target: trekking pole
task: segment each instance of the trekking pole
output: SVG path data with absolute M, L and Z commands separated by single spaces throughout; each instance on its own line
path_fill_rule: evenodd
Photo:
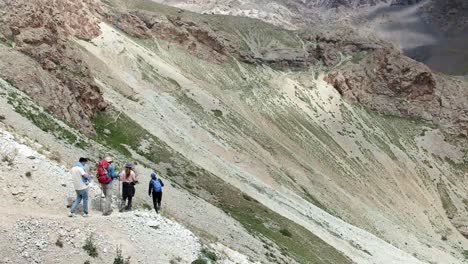
M 119 189 L 119 197 L 118 195 L 119 199 L 119 211 L 122 206 L 122 193 L 120 191 L 120 183 L 121 185 L 120 179 L 120 175 L 118 179 Z

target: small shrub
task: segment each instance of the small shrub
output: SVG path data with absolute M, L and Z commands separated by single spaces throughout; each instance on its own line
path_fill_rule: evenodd
M 213 110 L 211 110 L 215 116 L 216 117 L 222 117 L 223 116 L 223 112 L 221 110 L 215 109 Z
M 441 240 L 443 241 L 447 241 L 447 237 L 444 235 L 442 235 Z
M 61 241 L 61 237 L 59 237 L 55 243 L 56 246 L 62 248 L 63 248 L 63 242 Z
M 279 232 L 283 235 L 288 237 L 292 237 L 292 233 L 288 230 L 286 228 L 282 228 Z
M 32 176 L 32 173 L 29 171 L 25 173 L 25 176 L 29 178 L 30 177 Z
M 6 119 L 4 115 L 0 115 L 0 121 L 2 121 Z
M 196 177 L 197 175 L 195 172 L 191 171 L 187 171 L 187 173 L 186 174 L 191 177 Z
M 177 257 L 175 258 L 174 258 L 170 260 L 170 264 L 176 264 L 181 262 L 182 260 L 182 258 L 181 257 Z
M 87 260 L 83 263 L 86 264 L 90 264 L 90 262 L 91 261 Z
M 3 162 L 5 162 L 10 166 L 14 165 L 14 161 L 16 158 L 18 154 L 18 150 L 16 149 L 15 149 L 11 151 L 4 150 L 0 150 L 1 160 Z
M 252 199 L 249 195 L 245 194 L 242 194 L 242 196 L 245 200 L 250 201 L 252 201 Z
M 201 258 L 199 258 L 190 263 L 193 264 L 207 264 L 209 263 L 205 260 Z
M 463 253 L 464 258 L 467 259 L 468 259 L 468 250 L 464 250 Z
M 93 240 L 93 236 L 91 233 L 87 239 L 86 238 L 85 244 L 83 247 L 83 248 L 88 254 L 90 256 L 94 258 L 98 256 L 98 253 L 97 248 L 94 244 Z
M 201 253 L 207 258 L 213 261 L 214 262 L 218 261 L 217 260 L 217 255 L 213 252 L 205 248 L 203 249 L 202 249 Z
M 130 257 L 127 257 L 125 260 L 122 255 L 122 251 L 120 247 L 117 247 L 116 252 L 116 258 L 115 256 L 113 264 L 130 264 Z
M 148 203 L 144 202 L 141 207 L 145 210 L 152 210 L 152 208 Z
M 52 151 L 50 155 L 50 159 L 59 163 L 61 162 L 61 157 L 60 153 L 56 151 Z

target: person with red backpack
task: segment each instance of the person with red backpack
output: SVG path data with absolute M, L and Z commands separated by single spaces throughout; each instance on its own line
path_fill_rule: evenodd
M 107 157 L 98 163 L 97 170 L 97 177 L 98 181 L 101 185 L 102 191 L 105 197 L 105 202 L 103 210 L 103 215 L 107 216 L 112 213 L 112 187 L 113 187 L 112 183 L 114 179 L 119 177 L 115 172 L 115 168 L 113 164 L 113 160 L 111 157 Z

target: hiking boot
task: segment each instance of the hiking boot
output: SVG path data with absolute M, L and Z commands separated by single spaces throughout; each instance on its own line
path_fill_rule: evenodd
M 69 212 L 68 216 L 70 217 L 74 217 L 76 215 L 74 213 L 70 212 Z
M 82 216 L 86 218 L 86 217 L 90 216 L 86 213 L 82 213 L 84 214 Z

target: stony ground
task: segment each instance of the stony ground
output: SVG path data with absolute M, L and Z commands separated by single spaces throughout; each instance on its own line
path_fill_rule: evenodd
M 108 217 L 102 216 L 100 211 L 92 209 L 89 217 L 76 216 L 72 218 L 68 217 L 67 201 L 74 197 L 68 169 L 38 152 L 27 144 L 37 147 L 40 145 L 24 136 L 14 135 L 0 128 L 0 149 L 2 157 L 0 180 L 5 183 L 0 192 L 5 201 L 0 207 L 0 230 L 2 234 L 0 263 L 63 263 L 64 258 L 73 263 L 81 263 L 85 261 L 110 263 L 116 256 L 117 247 L 121 249 L 125 258 L 130 257 L 132 263 L 189 263 L 198 258 L 202 249 L 207 248 L 196 235 L 180 224 L 156 213 L 152 210 L 140 210 L 122 213 L 117 213 L 117 196 L 114 200 L 114 213 Z M 215 252 L 222 263 L 251 263 L 247 257 L 216 242 L 209 250 Z M 90 257 L 82 248 L 90 236 L 98 251 L 98 257 Z M 99 207 L 100 189 L 92 182 L 89 195 L 95 200 L 89 204 L 94 208 Z M 172 200 L 170 195 L 167 200 Z

